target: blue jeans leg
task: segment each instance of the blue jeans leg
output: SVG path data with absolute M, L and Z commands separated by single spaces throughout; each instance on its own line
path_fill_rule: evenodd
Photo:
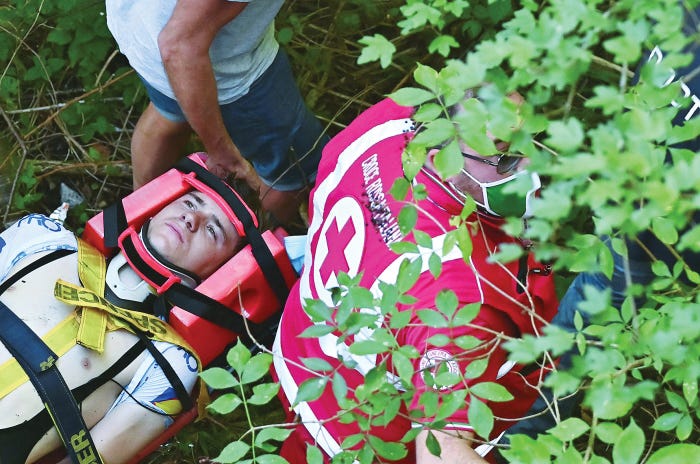
M 585 299 L 585 287 L 592 287 L 599 291 L 610 289 L 611 293 L 611 303 L 615 308 L 620 308 L 627 294 L 627 274 L 632 283 L 641 284 L 648 284 L 653 278 L 649 262 L 628 260 L 626 264 L 624 258 L 610 248 L 614 258 L 614 268 L 612 279 L 608 279 L 603 273 L 581 273 L 574 279 L 561 301 L 557 313 L 551 322 L 569 332 L 576 332 L 574 317 L 581 304 Z M 552 405 L 553 395 L 550 389 L 543 389 L 544 398 L 540 396 L 528 412 L 526 416 L 533 416 L 518 422 L 508 429 L 507 434 L 521 433 L 536 439 L 537 434 L 542 433 L 555 426 L 557 422 L 548 405 Z M 582 400 L 581 394 L 577 393 L 562 399 L 557 399 L 557 409 L 561 420 L 571 417 Z M 571 350 L 563 354 L 560 358 L 558 368 L 563 370 L 570 369 L 575 350 Z M 589 318 L 586 312 L 580 311 L 585 326 L 589 323 Z
M 307 107 L 296 83 L 286 54 L 281 48 L 272 64 L 251 87 L 248 93 L 237 100 L 221 107 L 224 122 L 232 138 L 243 154 L 254 166 L 264 183 L 280 191 L 297 190 L 314 183 L 323 147 L 330 137 L 324 133 L 324 128 L 320 122 Z

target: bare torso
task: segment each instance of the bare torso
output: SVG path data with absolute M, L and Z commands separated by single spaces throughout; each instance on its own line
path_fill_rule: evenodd
M 77 272 L 77 254 L 74 253 L 45 265 L 22 278 L 0 296 L 0 300 L 18 315 L 36 334 L 43 335 L 73 312 L 74 307 L 57 300 L 53 296 L 54 283 L 59 278 L 72 283 L 79 284 Z M 99 375 L 115 362 L 137 340 L 135 335 L 122 330 L 107 333 L 105 344 L 105 351 L 101 354 L 78 345 L 73 347 L 59 359 L 57 365 L 68 386 L 72 389 Z M 33 417 L 43 409 L 43 404 L 31 383 L 28 381 L 0 400 L 0 428 L 7 428 L 21 423 Z M 83 402 L 83 412 L 89 427 L 101 419 L 121 390 L 114 382 L 109 382 Z M 114 379 L 122 385 L 128 384 L 136 369 L 141 357 L 140 357 Z M 0 365 L 12 357 L 5 346 L 0 343 Z M 40 256 L 35 256 L 21 261 L 17 267 L 21 268 Z

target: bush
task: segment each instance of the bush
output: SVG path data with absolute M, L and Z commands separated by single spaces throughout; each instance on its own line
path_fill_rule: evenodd
M 609 236 L 616 251 L 626 255 L 625 242 L 650 231 L 677 256 L 690 250 L 700 251 L 700 228 L 691 221 L 699 205 L 700 157 L 688 150 L 669 148 L 676 142 L 696 139 L 700 130 L 696 117 L 680 128 L 670 124 L 678 110 L 671 102 L 690 107 L 679 82 L 668 83 L 673 68 L 682 68 L 692 60 L 683 51 L 698 29 L 683 32 L 683 7 L 675 0 L 628 0 L 601 2 L 594 0 L 507 1 L 425 0 L 387 1 L 351 0 L 335 2 L 288 2 L 278 21 L 278 36 L 291 55 L 297 76 L 310 104 L 333 133 L 388 93 L 400 103 L 418 106 L 429 134 L 411 148 L 419 156 L 427 145 L 461 136 L 445 120 L 444 107 L 460 99 L 466 89 L 488 82 L 481 90 L 479 111 L 489 110 L 488 128 L 528 158 L 547 183 L 526 231 L 520 221 L 510 221 L 508 229 L 535 241 L 538 258 L 549 261 L 567 278 L 584 271 L 612 272 L 611 254 L 598 237 Z M 102 2 L 76 0 L 51 3 L 30 0 L 0 5 L 0 114 L 9 127 L 0 134 L 0 148 L 7 154 L 0 166 L 0 180 L 9 193 L 3 217 L 5 223 L 30 210 L 49 211 L 58 204 L 58 183 L 69 182 L 86 197 L 86 212 L 72 219 L 76 228 L 92 213 L 130 190 L 128 135 L 146 100 L 135 77 L 117 53 L 105 25 Z M 572 369 L 552 375 L 546 382 L 559 396 L 581 390 L 585 397 L 580 416 L 564 420 L 537 440 L 515 437 L 506 456 L 513 462 L 698 462 L 700 449 L 697 444 L 700 311 L 698 264 L 678 261 L 669 266 L 658 260 L 653 266 L 654 282 L 626 298 L 619 311 L 611 306 L 609 293 L 588 292 L 584 309 L 594 320 L 588 327 L 577 318 L 578 332 L 570 335 L 549 329 L 541 339 L 510 342 L 511 352 L 532 359 L 570 347 L 577 350 Z M 259 462 L 276 462 L 272 444 L 284 438 L 285 427 L 255 423 L 252 408 L 241 415 L 246 431 L 222 452 L 221 463 L 246 456 Z M 244 349 L 233 351 L 232 374 L 206 372 L 206 381 L 238 389 L 225 408 L 217 402 L 212 409 L 229 412 L 237 406 L 272 401 L 270 382 L 242 381 L 246 368 L 239 364 Z M 393 444 L 368 440 L 358 460 L 370 463 L 375 452 L 387 460 L 401 451 Z M 516 90 L 526 98 L 518 131 L 512 132 L 506 96 Z M 666 53 L 661 66 L 644 65 L 639 83 L 631 79 L 644 54 L 658 44 Z M 367 391 L 382 392 L 382 406 L 402 399 L 401 394 L 391 395 L 381 376 L 371 376 Z M 320 380 L 302 391 L 309 399 L 327 382 L 339 382 L 310 360 Z M 462 157 L 448 147 L 438 162 L 443 173 L 454 172 Z M 349 278 L 343 293 L 375 306 Z M 270 364 L 267 353 L 246 359 L 252 367 Z M 478 427 L 488 428 L 489 410 L 480 411 Z M 309 450 L 309 462 L 319 462 L 319 450 Z M 668 151 L 674 164 L 664 163 Z M 378 407 L 369 400 L 362 407 Z

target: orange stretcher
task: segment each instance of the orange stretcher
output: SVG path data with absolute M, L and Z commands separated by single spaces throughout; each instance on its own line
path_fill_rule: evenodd
M 261 323 L 280 311 L 282 304 L 275 295 L 256 259 L 250 245 L 247 245 L 213 274 L 196 287 L 197 291 L 214 299 L 253 322 Z M 128 223 L 137 229 L 165 205 L 192 189 L 192 184 L 178 169 L 172 169 L 124 198 L 122 202 Z M 181 308 L 175 307 L 171 309 L 169 322 L 184 338 L 196 352 L 205 367 L 223 353 L 225 349 L 234 343 L 239 334 L 218 326 Z M 262 232 L 261 236 L 274 259 L 289 289 L 298 277 L 287 256 L 283 243 L 286 231 L 280 227 L 272 231 Z M 129 464 L 136 464 L 140 462 L 197 417 L 196 407 L 179 415 L 173 424 L 132 459 Z M 117 251 L 106 246 L 102 211 L 87 222 L 82 238 L 109 257 Z M 61 449 L 39 461 L 40 464 L 53 464 L 65 456 L 65 452 Z M 188 157 L 204 167 L 200 154 L 193 154 Z

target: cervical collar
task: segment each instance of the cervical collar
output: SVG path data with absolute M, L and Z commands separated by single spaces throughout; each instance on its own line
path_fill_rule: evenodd
M 149 284 L 134 272 L 127 261 L 124 255 L 120 252 L 111 259 L 107 265 L 106 280 L 106 286 L 118 299 L 127 301 L 140 303 L 146 300 L 151 293 L 151 288 Z

